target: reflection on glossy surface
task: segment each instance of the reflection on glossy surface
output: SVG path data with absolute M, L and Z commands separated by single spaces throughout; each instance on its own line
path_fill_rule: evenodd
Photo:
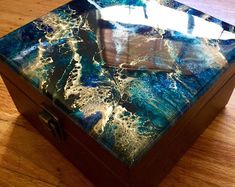
M 235 59 L 235 42 L 234 27 L 207 15 L 176 2 L 168 0 L 153 1 L 111 0 L 81 0 L 72 2 L 63 6 L 6 36 L 0 40 L 0 55 L 6 60 L 8 64 L 29 81 L 45 95 L 52 99 L 54 103 L 60 107 L 72 117 L 83 129 L 124 163 L 130 166 L 142 156 L 174 123 L 223 73 Z
M 198 37 L 204 37 L 210 39 L 218 39 L 221 35 L 223 29 L 220 25 L 214 24 L 216 23 L 206 21 L 202 18 L 190 15 L 184 12 L 180 12 L 176 10 L 160 5 L 156 1 L 151 1 L 146 4 L 146 10 L 141 7 L 133 6 L 132 7 L 126 6 L 121 6 L 117 5 L 101 9 L 101 18 L 105 20 L 110 21 L 122 23 L 131 24 L 150 26 L 150 27 L 164 29 L 164 30 L 168 29 L 180 32 L 187 35 L 191 34 Z M 116 13 L 119 12 L 119 14 Z

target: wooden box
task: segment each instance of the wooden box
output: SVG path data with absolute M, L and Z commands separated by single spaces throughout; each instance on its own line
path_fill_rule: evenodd
M 117 186 L 154 186 L 160 182 L 174 164 L 210 123 L 218 113 L 227 103 L 235 85 L 235 30 L 233 26 L 175 1 L 167 0 L 153 1 L 136 1 L 80 0 L 71 2 L 22 27 L 0 39 L 0 72 L 7 87 L 19 111 L 51 142 L 95 184 L 102 187 Z

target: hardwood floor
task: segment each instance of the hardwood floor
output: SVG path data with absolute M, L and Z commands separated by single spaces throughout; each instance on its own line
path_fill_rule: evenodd
M 48 187 L 52 187 L 56 186 L 61 187 L 89 187 L 94 186 L 48 142 L 18 113 L 0 77 L 0 187 L 25 187 L 29 186 Z M 226 187 L 235 186 L 235 91 L 227 107 L 223 110 L 208 128 L 175 166 L 161 184 L 162 187 L 169 186 L 190 186 L 194 187 L 203 186 L 217 186 Z M 6 0 L 8 1 L 0 0 L 0 37 L 44 14 L 52 9 L 64 4 L 68 0 Z M 230 23 L 235 24 L 235 0 L 228 0 L 224 1 L 214 0 L 180 0 L 186 3 L 220 18 L 225 20 Z

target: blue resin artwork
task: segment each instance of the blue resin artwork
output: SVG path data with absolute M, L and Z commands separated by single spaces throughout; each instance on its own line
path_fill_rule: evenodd
M 140 159 L 174 124 L 218 79 L 235 60 L 235 27 L 201 12 L 171 0 L 75 0 L 41 17 L 0 39 L 0 56 L 8 65 L 29 82 L 44 95 L 50 98 L 54 104 L 58 106 L 72 118 L 76 124 L 126 165 L 130 166 Z

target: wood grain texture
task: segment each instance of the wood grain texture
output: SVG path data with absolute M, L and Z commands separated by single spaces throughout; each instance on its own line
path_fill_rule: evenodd
M 48 142 L 18 113 L 1 79 L 0 80 L 0 187 L 16 186 L 21 187 L 29 186 L 50 187 L 56 186 L 61 187 L 89 187 L 94 186 Z M 210 126 L 201 136 L 176 165 L 160 185 L 161 187 L 170 186 L 217 186 L 226 187 L 235 186 L 235 91 L 228 105 L 218 116 Z M 0 37 L 27 23 L 53 9 L 69 1 L 66 0 L 6 0 L 0 0 Z M 216 0 L 180 0 L 180 1 L 218 17 L 230 23 L 235 24 L 235 0 L 228 0 L 224 1 Z

